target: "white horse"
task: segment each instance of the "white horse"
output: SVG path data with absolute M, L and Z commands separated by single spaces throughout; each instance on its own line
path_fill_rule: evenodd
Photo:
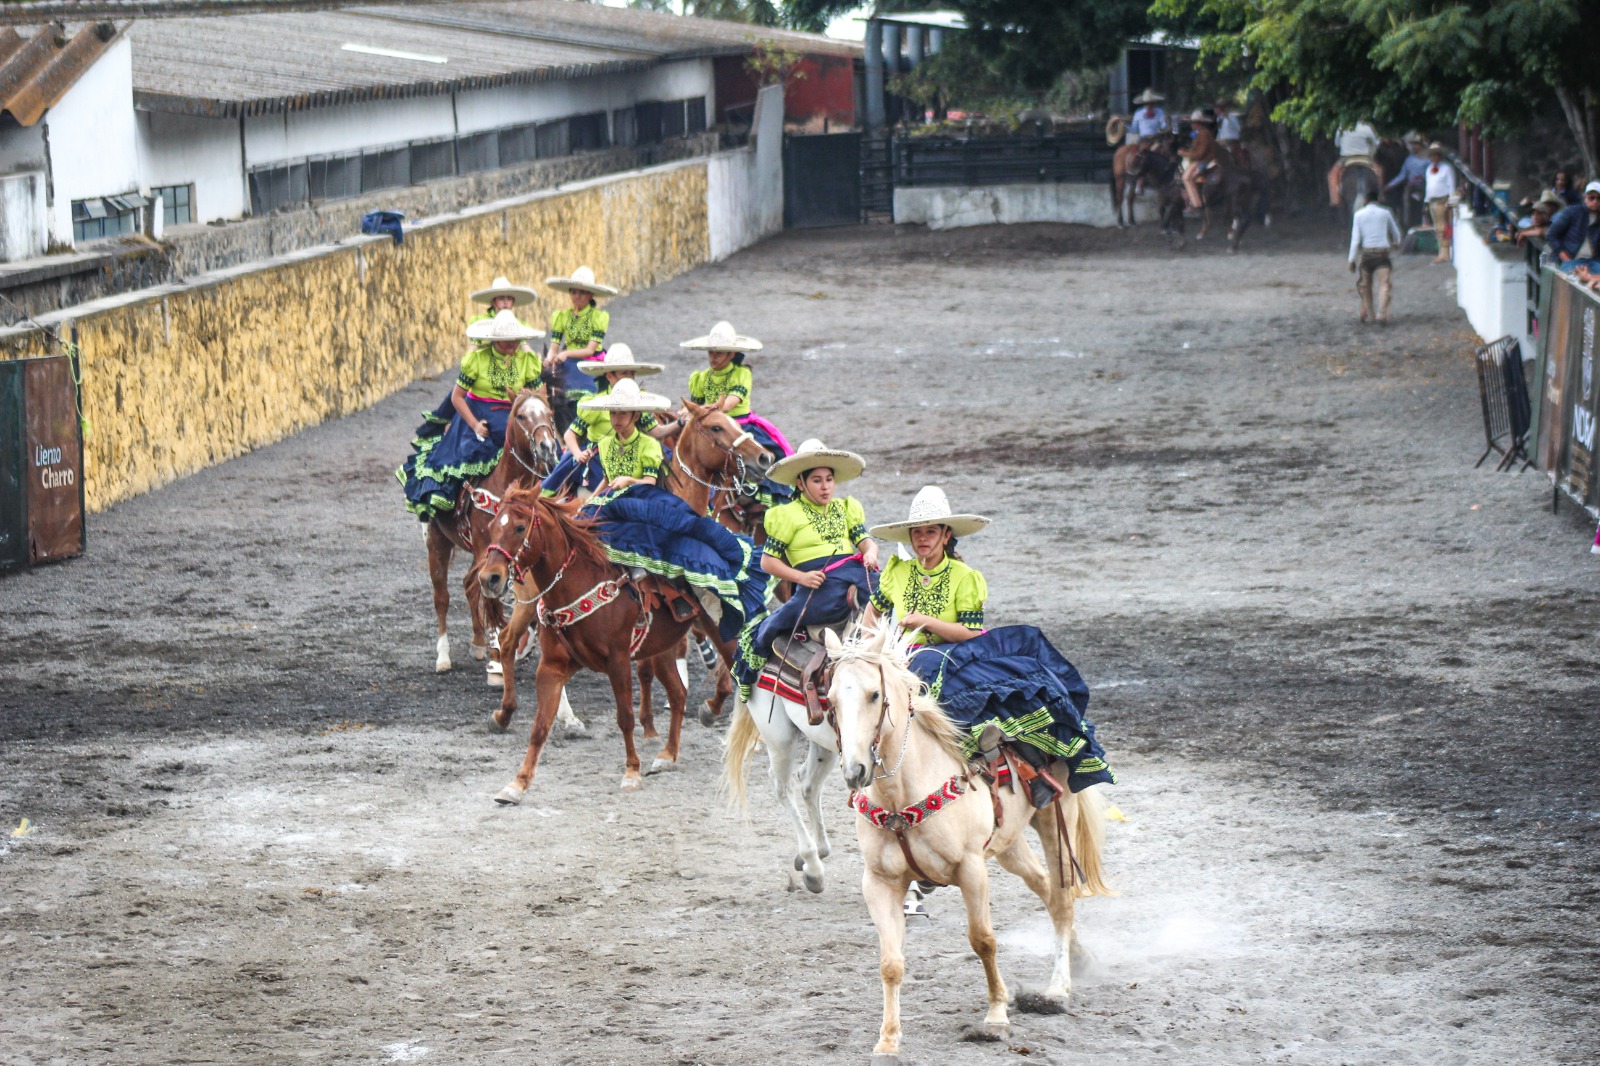
M 747 809 L 746 773 L 748 761 L 758 742 L 765 742 L 769 758 L 769 771 L 777 797 L 794 820 L 797 836 L 797 852 L 793 862 L 808 890 L 819 894 L 823 889 L 823 861 L 831 852 L 820 807 L 821 785 L 838 761 L 837 739 L 828 724 L 811 725 L 805 705 L 758 686 L 753 690 L 749 705 L 737 699 L 725 743 L 725 786 L 741 810 Z
M 1008 1035 L 1008 992 L 996 962 L 996 943 L 989 911 L 988 857 L 1021 878 L 1049 910 L 1057 941 L 1053 973 L 1044 996 L 1064 1005 L 1071 989 L 1071 957 L 1079 953 L 1074 922 L 1074 897 L 1111 894 L 1102 870 L 1103 801 L 1094 790 L 1062 795 L 1060 812 L 1033 810 L 1025 788 L 992 790 L 986 779 L 971 770 L 961 748 L 961 734 L 906 665 L 910 633 L 889 641 L 892 624 L 876 631 L 859 629 L 844 643 L 831 633 L 825 637 L 834 672 L 828 698 L 839 733 L 843 775 L 858 809 L 856 828 L 864 863 L 863 894 L 879 936 L 884 1010 L 873 1062 L 899 1063 L 901 1035 L 898 997 L 905 970 L 903 897 L 911 880 L 924 877 L 960 888 L 967 912 L 969 942 L 984 966 L 988 989 L 987 1029 L 999 1038 Z M 1027 842 L 1023 831 L 1032 824 L 1046 853 L 1042 864 Z M 1071 848 L 1063 856 L 1063 830 Z M 1054 770 L 1065 781 L 1065 766 Z

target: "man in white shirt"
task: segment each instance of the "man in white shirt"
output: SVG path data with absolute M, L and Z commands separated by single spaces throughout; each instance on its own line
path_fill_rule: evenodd
M 1337 208 L 1341 206 L 1341 186 L 1343 174 L 1347 166 L 1354 162 L 1371 168 L 1381 184 L 1384 178 L 1373 156 L 1379 144 L 1379 137 L 1370 122 L 1360 121 L 1352 128 L 1339 130 L 1335 137 L 1340 157 L 1327 174 L 1331 206 Z
M 1424 196 L 1430 211 L 1439 251 L 1432 263 L 1444 263 L 1450 261 L 1451 249 L 1451 214 L 1450 197 L 1456 193 L 1459 183 L 1456 173 L 1451 165 L 1444 161 L 1444 147 L 1435 141 L 1427 149 L 1430 163 L 1424 175 Z
M 1158 135 L 1167 129 L 1168 122 L 1165 110 L 1158 105 L 1164 101 L 1164 97 L 1152 89 L 1148 88 L 1133 101 L 1137 108 L 1128 122 L 1125 143 L 1138 144 L 1147 139 Z
M 1357 289 L 1361 301 L 1360 320 L 1364 323 L 1375 320 L 1380 326 L 1388 322 L 1391 297 L 1391 267 L 1390 252 L 1401 244 L 1402 235 L 1393 215 L 1380 202 L 1381 190 L 1374 189 L 1367 192 L 1367 203 L 1353 215 L 1349 260 L 1350 271 L 1357 272 Z M 1377 306 L 1374 310 L 1374 286 L 1376 286 Z

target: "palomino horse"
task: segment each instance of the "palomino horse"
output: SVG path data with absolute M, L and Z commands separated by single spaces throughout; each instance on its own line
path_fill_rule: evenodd
M 725 528 L 737 533 L 746 532 L 727 518 L 728 508 L 717 509 L 716 501 L 753 488 L 776 459 L 759 445 L 753 436 L 723 411 L 684 399 L 683 406 L 687 419 L 675 438 L 672 458 L 661 478 L 661 487 L 684 500 L 695 514 L 714 515 Z M 638 665 L 640 691 L 638 716 L 646 738 L 656 736 L 651 701 L 654 676 L 654 661 L 641 660 Z M 731 676 L 724 667 L 715 670 L 715 690 L 698 715 L 703 726 L 713 726 L 733 688 Z M 682 665 L 687 651 L 687 638 L 675 654 L 681 680 L 686 680 L 686 667 Z M 703 618 L 695 628 L 715 643 L 720 639 Z
M 1201 230 L 1195 240 L 1203 240 L 1208 234 L 1213 209 L 1224 211 L 1230 221 L 1227 251 L 1231 254 L 1238 250 L 1244 233 L 1249 227 L 1259 198 L 1256 174 L 1235 165 L 1231 153 L 1219 153 L 1218 163 L 1206 173 L 1200 187 L 1203 203 Z M 1168 236 L 1174 250 L 1182 247 L 1185 238 L 1184 212 L 1186 206 L 1181 181 L 1174 181 L 1163 190 L 1160 206 L 1162 232 Z
M 506 670 L 501 706 L 492 717 L 496 728 L 507 729 L 517 706 L 513 654 L 522 635 L 538 619 L 541 656 L 536 676 L 537 707 L 526 756 L 515 779 L 494 798 L 501 804 L 518 804 L 530 785 L 567 682 L 581 668 L 606 675 L 612 686 L 627 757 L 621 786 L 628 791 L 641 786 L 640 763 L 633 736 L 632 662 L 653 659 L 672 712 L 666 745 L 654 760 L 652 771 L 674 768 L 678 759 L 686 689 L 675 666 L 674 650 L 694 622 L 677 619 L 670 610 L 651 614 L 634 594 L 626 570 L 611 562 L 589 522 L 576 516 L 578 503 L 558 503 L 541 497 L 538 488 L 511 490 L 502 502 L 500 515 L 493 524 L 478 582 L 488 596 L 497 597 L 509 586 L 515 590 L 515 607 L 500 643 Z M 730 644 L 718 648 L 726 663 L 731 654 Z
M 1164 133 L 1148 142 L 1121 145 L 1116 151 L 1113 157 L 1110 189 L 1120 228 L 1136 224 L 1135 211 L 1135 190 L 1142 185 L 1161 190 L 1171 181 L 1177 164 L 1172 148 L 1174 137 L 1171 133 Z
M 443 673 L 453 669 L 447 630 L 449 568 L 455 549 L 468 553 L 472 561 L 463 582 L 472 626 L 471 654 L 474 659 L 485 659 L 487 645 L 486 632 L 504 624 L 503 612 L 498 601 L 482 599 L 476 578 L 487 540 L 488 528 L 502 498 L 511 488 L 535 485 L 553 468 L 560 451 L 550 407 L 539 394 L 523 390 L 512 403 L 503 450 L 496 467 L 481 481 L 464 485 L 452 514 L 430 518 L 426 531 L 430 575 L 437 623 L 436 670 Z
M 1045 996 L 1064 1006 L 1071 989 L 1071 960 L 1077 949 L 1074 916 L 1075 897 L 1111 893 L 1102 872 L 1103 802 L 1092 790 L 1062 795 L 1059 810 L 1034 811 L 1024 789 L 996 788 L 970 767 L 961 749 L 961 734 L 905 664 L 911 633 L 890 640 L 892 624 L 876 631 L 858 631 L 845 643 L 830 633 L 826 638 L 834 672 L 828 698 L 841 749 L 844 781 L 850 787 L 864 869 L 863 894 L 879 936 L 884 1010 L 873 1062 L 898 1062 L 901 1038 L 899 995 L 905 969 L 903 896 L 914 877 L 959 886 L 966 906 L 969 942 L 984 966 L 988 992 L 987 1029 L 1002 1039 L 1008 1033 L 1008 992 L 996 962 L 996 942 L 989 913 L 988 857 L 1020 877 L 1048 908 L 1056 936 L 1054 968 Z M 1031 823 L 1043 846 L 1046 861 L 1042 865 L 1024 836 Z

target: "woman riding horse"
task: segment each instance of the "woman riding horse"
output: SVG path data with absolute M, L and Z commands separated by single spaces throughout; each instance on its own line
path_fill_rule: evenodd
M 613 434 L 608 411 L 580 405 L 563 436 L 566 453 L 542 485 L 547 495 L 565 496 L 581 487 L 592 492 L 605 478 L 598 447 Z M 577 364 L 583 374 L 594 379 L 596 389 L 594 396 L 606 396 L 617 382 L 662 373 L 664 365 L 636 362 L 628 344 L 616 343 L 598 359 L 586 360 Z M 640 415 L 637 428 L 657 439 L 664 437 L 675 427 L 659 423 L 654 413 L 646 412 Z
M 906 521 L 872 527 L 873 537 L 913 546 L 917 560 L 893 560 L 885 571 L 863 624 L 884 616 L 895 617 L 903 628 L 922 628 L 910 664 L 964 735 L 966 754 L 991 753 L 1004 741 L 1014 742 L 1012 750 L 1029 765 L 1018 773 L 1027 779 L 1033 806 L 1043 809 L 1058 798 L 1063 788 L 1046 770 L 1052 759 L 1066 762 L 1073 793 L 1091 784 L 1115 782 L 1090 723 L 1082 716 L 1090 694 L 1080 675 L 1034 626 L 1014 626 L 983 630 L 986 589 L 982 576 L 955 556 L 956 537 L 975 533 L 990 524 L 985 516 L 953 513 L 942 489 L 928 485 L 915 496 Z
M 599 309 L 596 302 L 597 297 L 618 295 L 618 288 L 598 283 L 590 266 L 580 266 L 568 277 L 547 277 L 546 286 L 569 295 L 571 307 L 557 311 L 551 321 L 549 348 L 545 360 L 545 369 L 552 386 L 552 404 L 556 412 L 558 425 L 570 423 L 576 413 L 576 404 L 593 394 L 592 384 L 581 370 L 582 361 L 594 358 L 604 351 L 606 334 L 609 327 L 609 314 Z
M 735 670 L 742 700 L 747 702 L 777 639 L 813 625 L 829 625 L 846 620 L 852 612 L 852 593 L 857 606 L 864 608 L 873 592 L 868 572 L 877 570 L 878 546 L 867 534 L 862 505 L 851 497 L 835 497 L 835 485 L 859 476 L 866 466 L 858 454 L 826 448 L 820 440 L 810 439 L 768 471 L 769 480 L 800 488 L 798 498 L 767 511 L 763 522 L 766 538 L 760 566 L 767 575 L 794 583 L 795 595 L 759 625 L 748 626 L 740 635 Z
M 511 309 L 503 309 L 492 318 L 476 321 L 467 328 L 467 337 L 480 343 L 465 355 L 449 403 L 455 414 L 446 420 L 439 412 L 429 413 L 413 442 L 414 453 L 396 473 L 405 490 L 408 509 L 423 521 L 455 509 L 463 482 L 489 474 L 499 461 L 513 399 L 523 390 L 538 391 L 543 383 L 539 356 L 523 342 L 543 335 L 519 321 Z
M 476 303 L 486 305 L 485 310 L 472 316 L 468 321 L 469 325 L 475 322 L 492 318 L 500 311 L 530 304 L 537 300 L 537 293 L 532 288 L 514 285 L 504 276 L 497 276 L 488 288 L 471 293 L 469 298 Z

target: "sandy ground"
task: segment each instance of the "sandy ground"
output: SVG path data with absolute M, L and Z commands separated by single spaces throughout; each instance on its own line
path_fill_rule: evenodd
M 918 486 L 934 480 L 997 523 L 962 547 L 989 580 L 992 621 L 1040 623 L 1086 674 L 1128 822 L 1110 826 L 1109 861 L 1123 894 L 1081 905 L 1082 936 L 1098 957 L 1063 1016 L 1016 1012 L 1009 1043 L 977 1042 L 983 982 L 949 891 L 910 935 L 905 1047 L 911 1062 L 1574 1063 L 1594 1061 L 1600 841 L 1596 770 L 1600 595 L 1587 525 L 1570 508 L 1552 518 L 1544 479 L 1471 470 L 1481 439 L 1470 344 L 1445 271 L 1410 259 L 1397 266 L 1396 324 L 1384 332 L 1358 327 L 1339 232 L 1252 232 L 1244 256 L 1170 255 L 1147 228 L 1130 241 L 1074 227 L 1022 227 L 941 234 L 877 228 L 790 235 L 614 305 L 615 337 L 688 375 L 674 344 L 725 316 L 769 344 L 756 363 L 758 406 L 789 432 L 864 452 L 871 467 L 852 488 L 874 521 L 898 519 Z M 690 723 L 682 768 L 620 793 L 621 747 L 600 685 L 573 687 L 589 735 L 557 738 L 522 808 L 490 802 L 521 756 L 527 712 L 508 736 L 484 730 L 493 700 L 457 629 L 455 673 L 436 677 L 422 542 L 391 477 L 420 410 L 447 385 L 429 380 L 363 414 L 313 430 L 94 517 L 88 558 L 0 579 L 0 819 L 33 831 L 0 839 L 0 1062 L 864 1063 L 879 1021 L 876 952 L 838 778 L 825 797 L 837 843 L 822 896 L 799 891 L 787 869 L 793 839 L 760 778 L 747 825 L 715 796 L 719 734 Z M 1019 882 L 995 868 L 995 911 L 1007 979 L 1024 992 L 1048 977 L 1043 912 Z

